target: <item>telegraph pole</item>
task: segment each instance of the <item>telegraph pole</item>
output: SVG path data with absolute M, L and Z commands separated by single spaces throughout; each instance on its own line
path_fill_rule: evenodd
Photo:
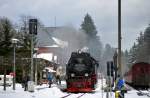
M 122 70 L 121 57 L 122 56 L 121 53 L 121 38 L 122 40 L 121 35 L 121 0 L 118 0 L 118 67 L 119 71 L 118 69 L 119 72 L 117 72 L 121 75 L 119 76 L 122 76 Z
M 38 49 L 39 48 L 34 48 L 34 51 L 36 51 L 35 54 L 36 54 L 35 65 L 35 85 L 37 85 L 37 55 L 38 51 L 37 53 Z
M 116 76 L 114 77 L 119 79 L 121 77 L 118 77 L 119 74 L 122 78 L 123 74 L 122 71 L 122 67 L 121 56 L 122 58 L 121 49 L 121 39 L 122 41 L 121 32 L 121 0 L 118 0 L 118 57 L 117 60 L 118 60 L 117 64 L 118 62 L 117 66 L 118 64 L 117 68 L 114 69 L 119 69 L 114 73 L 116 74 L 117 72 L 117 78 Z M 123 88 L 119 89 L 116 89 L 115 92 L 115 98 L 124 98 L 124 93 L 122 89 Z M 116 81 L 115 87 L 116 85 L 116 88 L 118 84 L 116 84 L 120 81 Z M 114 57 L 114 62 L 115 60 L 115 55 Z
M 15 49 L 16 45 L 14 43 L 14 60 L 13 64 L 14 62 L 13 73 L 13 90 L 15 90 L 16 78 L 16 67 L 15 63 L 17 62 L 15 62 L 16 56 L 15 58 L 16 53 L 15 55 Z
M 7 71 L 8 59 L 6 57 L 3 62 L 4 62 L 4 86 L 3 90 L 6 91 L 6 77 Z
M 33 81 L 33 32 L 31 35 L 31 81 Z
M 37 19 L 30 19 L 29 22 L 29 32 L 31 35 L 31 74 L 30 78 L 31 76 L 31 81 L 33 81 L 33 47 L 34 49 L 33 37 L 34 33 L 36 36 L 37 32 Z

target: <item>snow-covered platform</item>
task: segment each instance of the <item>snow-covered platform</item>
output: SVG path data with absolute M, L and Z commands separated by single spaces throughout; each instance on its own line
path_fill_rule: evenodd
M 106 93 L 101 90 L 102 84 L 102 80 L 99 80 L 98 82 L 98 86 L 96 90 L 92 93 L 88 93 L 82 94 L 84 93 L 78 93 L 74 94 L 72 93 L 68 95 L 68 93 L 66 92 L 61 91 L 57 85 L 55 84 L 53 84 L 51 88 L 48 88 L 48 85 L 44 84 L 46 85 L 37 86 L 35 87 L 35 91 L 33 92 L 24 91 L 24 88 L 19 84 L 16 85 L 16 90 L 14 91 L 13 92 L 12 87 L 7 87 L 5 92 L 4 90 L 3 92 L 3 86 L 0 86 L 0 98 L 63 98 L 63 96 L 69 95 L 65 98 L 106 98 Z M 137 91 L 135 90 L 130 90 L 132 91 L 127 91 L 129 92 L 125 94 L 125 98 L 150 98 L 146 96 L 141 96 L 137 95 Z M 112 93 L 109 94 L 110 98 L 115 98 L 114 95 L 113 91 Z M 103 84 L 105 87 L 105 81 L 104 79 Z

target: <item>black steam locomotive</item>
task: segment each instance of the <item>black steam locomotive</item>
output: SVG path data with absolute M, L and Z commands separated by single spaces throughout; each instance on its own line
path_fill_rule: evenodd
M 66 78 L 67 86 L 67 91 L 70 92 L 90 92 L 95 89 L 97 81 L 97 73 L 98 65 L 97 61 L 93 58 L 91 57 L 89 53 L 81 52 L 74 52 L 71 54 L 71 58 L 70 58 L 68 63 L 66 67 L 66 71 L 67 79 Z

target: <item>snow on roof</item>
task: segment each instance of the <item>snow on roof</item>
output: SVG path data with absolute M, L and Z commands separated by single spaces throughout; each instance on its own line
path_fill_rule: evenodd
M 66 41 L 64 41 L 55 37 L 52 37 L 52 38 L 58 46 L 62 47 L 60 48 L 68 47 L 68 42 Z
M 47 60 L 52 62 L 53 61 L 52 57 L 53 59 L 53 54 L 51 53 L 41 53 L 36 55 L 35 53 L 33 56 L 35 58 L 39 58 Z
M 47 48 L 51 47 L 49 48 L 54 47 L 60 47 L 58 45 L 54 44 L 50 46 L 42 46 L 45 47 L 49 47 Z
M 53 36 L 56 37 L 59 35 L 55 33 L 61 33 L 57 31 L 60 30 L 58 31 L 65 29 L 65 30 L 68 28 L 64 27 L 40 27 L 39 29 L 38 27 L 37 40 L 38 40 L 37 45 L 39 47 L 46 46 L 48 46 L 52 45 L 56 43 L 52 38 Z
M 12 77 L 14 76 L 8 75 L 5 76 L 8 77 Z M 4 77 L 4 75 L 0 75 L 0 77 Z
M 43 71 L 47 72 L 45 71 L 48 70 L 48 72 L 57 72 L 50 67 L 45 67 L 45 69 Z

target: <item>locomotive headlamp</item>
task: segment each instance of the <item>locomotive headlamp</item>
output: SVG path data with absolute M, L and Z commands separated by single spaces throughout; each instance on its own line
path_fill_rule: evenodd
M 80 54 L 83 52 L 80 50 L 77 52 Z
M 85 73 L 86 78 L 88 75 L 88 73 Z
M 73 73 L 71 73 L 71 77 L 74 77 L 76 75 Z

